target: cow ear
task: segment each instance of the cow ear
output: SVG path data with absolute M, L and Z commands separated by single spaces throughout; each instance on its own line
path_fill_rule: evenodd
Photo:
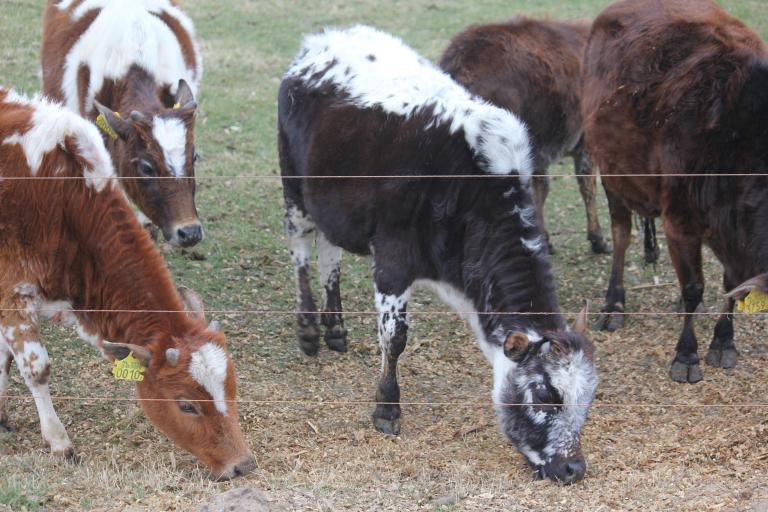
M 586 332 L 588 324 L 588 315 L 590 303 L 587 299 L 584 305 L 577 318 L 574 324 L 573 329 L 574 332 L 582 334 Z
M 725 295 L 727 298 L 738 301 L 743 300 L 751 291 L 768 292 L 768 274 L 761 274 L 746 281 Z
M 94 99 L 94 105 L 99 113 L 95 123 L 98 127 L 112 139 L 118 139 L 116 138 L 126 139 L 130 133 L 131 127 L 131 123 L 121 118 L 119 114 L 113 111 Z
M 570 345 L 567 340 L 554 338 L 549 340 L 550 344 L 550 349 L 549 353 L 556 357 L 565 357 L 571 353 L 571 349 Z
M 179 286 L 177 290 L 181 299 L 185 312 L 190 318 L 204 322 L 206 322 L 203 302 L 200 296 L 193 290 L 183 286 Z
M 194 109 L 197 105 L 191 88 L 187 82 L 183 79 L 179 79 L 178 88 L 174 100 L 175 104 L 179 106 L 174 108 Z
M 104 340 L 103 347 L 104 352 L 111 360 L 121 360 L 126 358 L 129 354 L 133 353 L 135 359 L 136 359 L 145 367 L 149 367 L 152 356 L 151 352 L 148 348 L 133 344 L 113 343 Z
M 530 341 L 527 334 L 520 332 L 512 332 L 507 338 L 504 344 L 504 353 L 506 357 L 511 358 L 523 353 L 528 347 Z

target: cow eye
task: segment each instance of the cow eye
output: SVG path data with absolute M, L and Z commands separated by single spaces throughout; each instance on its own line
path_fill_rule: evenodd
M 153 177 L 157 176 L 157 172 L 151 164 L 143 160 L 138 162 L 138 169 L 140 174 L 145 177 Z
M 199 414 L 197 410 L 190 402 L 182 400 L 177 400 L 177 404 L 179 408 L 182 412 L 186 414 L 195 415 Z

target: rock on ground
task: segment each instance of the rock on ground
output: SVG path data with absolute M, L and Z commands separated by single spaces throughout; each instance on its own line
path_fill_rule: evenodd
M 265 512 L 276 511 L 271 507 L 267 496 L 261 491 L 251 487 L 240 487 L 213 497 L 209 502 L 201 506 L 200 512 Z

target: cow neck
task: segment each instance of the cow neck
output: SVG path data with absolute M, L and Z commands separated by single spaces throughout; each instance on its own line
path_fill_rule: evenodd
M 192 322 L 181 311 L 183 307 L 161 255 L 146 232 L 137 222 L 122 193 L 115 187 L 76 201 L 69 201 L 69 207 L 79 209 L 73 213 L 77 250 L 69 264 L 80 269 L 80 280 L 70 282 L 77 285 L 68 292 L 76 309 L 97 310 L 85 314 L 86 323 L 96 328 L 102 337 L 111 341 L 144 345 L 169 336 L 181 337 L 192 329 Z M 86 205 L 86 211 L 77 205 Z

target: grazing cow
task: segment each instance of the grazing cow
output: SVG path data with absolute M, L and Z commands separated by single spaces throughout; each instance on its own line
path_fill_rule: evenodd
M 207 328 L 203 320 L 187 317 L 161 256 L 145 230 L 141 228 L 117 182 L 108 153 L 95 126 L 62 107 L 38 99 L 28 100 L 10 91 L 0 90 L 0 361 L 0 426 L 7 426 L 6 399 L 10 366 L 13 358 L 36 403 L 43 437 L 54 454 L 73 458 L 74 449 L 54 409 L 48 387 L 50 369 L 48 353 L 41 342 L 37 325 L 40 317 L 54 317 L 66 323 L 77 323 L 79 335 L 102 349 L 108 357 L 122 359 L 132 352 L 145 368 L 144 379 L 136 385 L 141 405 L 152 422 L 178 445 L 196 455 L 217 478 L 229 478 L 248 471 L 255 465 L 238 423 L 234 367 L 222 333 Z M 196 302 L 185 292 L 186 303 Z
M 323 318 L 328 344 L 337 351 L 345 348 L 339 287 L 341 249 L 372 256 L 382 367 L 373 420 L 378 431 L 398 435 L 400 428 L 400 393 L 397 381 L 397 362 L 406 345 L 406 309 L 413 285 L 421 283 L 436 290 L 443 300 L 466 316 L 486 357 L 494 367 L 493 395 L 502 429 L 540 475 L 568 483 L 582 478 L 586 467 L 579 445 L 579 435 L 597 386 L 592 345 L 582 333 L 568 331 L 559 309 L 543 237 L 536 222 L 529 184 L 531 173 L 527 132 L 515 115 L 475 98 L 400 40 L 369 27 L 359 26 L 345 30 L 330 30 L 306 37 L 301 51 L 284 78 L 279 93 L 279 150 L 284 189 L 288 243 L 297 276 L 300 348 L 309 355 L 317 353 L 319 334 L 309 280 L 309 257 L 316 237 L 319 271 L 325 294 Z M 444 179 L 453 175 L 474 175 L 478 178 Z M 403 175 L 414 178 L 367 178 Z M 526 404 L 519 407 L 505 407 L 509 402 Z M 505 175 L 506 179 L 486 179 L 494 175 Z
M 126 192 L 149 221 L 160 228 L 165 238 L 173 245 L 188 247 L 199 243 L 205 235 L 195 207 L 194 132 L 196 105 L 195 98 L 202 75 L 202 65 L 192 22 L 176 5 L 175 0 L 48 0 L 45 8 L 41 57 L 43 90 L 45 94 L 64 103 L 68 108 L 98 123 L 103 130 L 106 144 Z
M 613 267 L 600 326 L 610 331 L 622 326 L 626 300 L 623 283 L 624 256 L 629 240 L 632 209 L 645 216 L 661 216 L 671 256 L 679 280 L 686 316 L 670 372 L 673 381 L 694 383 L 702 379 L 692 315 L 702 300 L 704 286 L 701 247 L 705 242 L 724 266 L 724 286 L 729 290 L 747 278 L 768 270 L 768 241 L 761 222 L 768 217 L 768 159 L 764 124 L 768 116 L 768 48 L 754 32 L 710 0 L 635 0 L 617 2 L 604 11 L 594 23 L 585 58 L 583 108 L 587 148 L 601 170 L 611 213 L 614 247 Z M 706 361 L 711 366 L 729 368 L 736 364 L 737 352 L 733 343 L 732 302 L 729 298 L 716 325 Z
M 500 107 L 515 112 L 527 126 L 531 138 L 535 176 L 533 186 L 538 221 L 552 249 L 544 222 L 543 208 L 549 189 L 548 167 L 566 155 L 573 157 L 577 179 L 587 213 L 587 236 L 593 252 L 598 254 L 611 252 L 604 240 L 598 219 L 596 199 L 596 179 L 589 156 L 584 149 L 580 106 L 581 88 L 580 68 L 590 28 L 589 22 L 567 22 L 547 21 L 518 17 L 506 23 L 473 26 L 454 37 L 440 59 L 440 67 L 471 92 Z

